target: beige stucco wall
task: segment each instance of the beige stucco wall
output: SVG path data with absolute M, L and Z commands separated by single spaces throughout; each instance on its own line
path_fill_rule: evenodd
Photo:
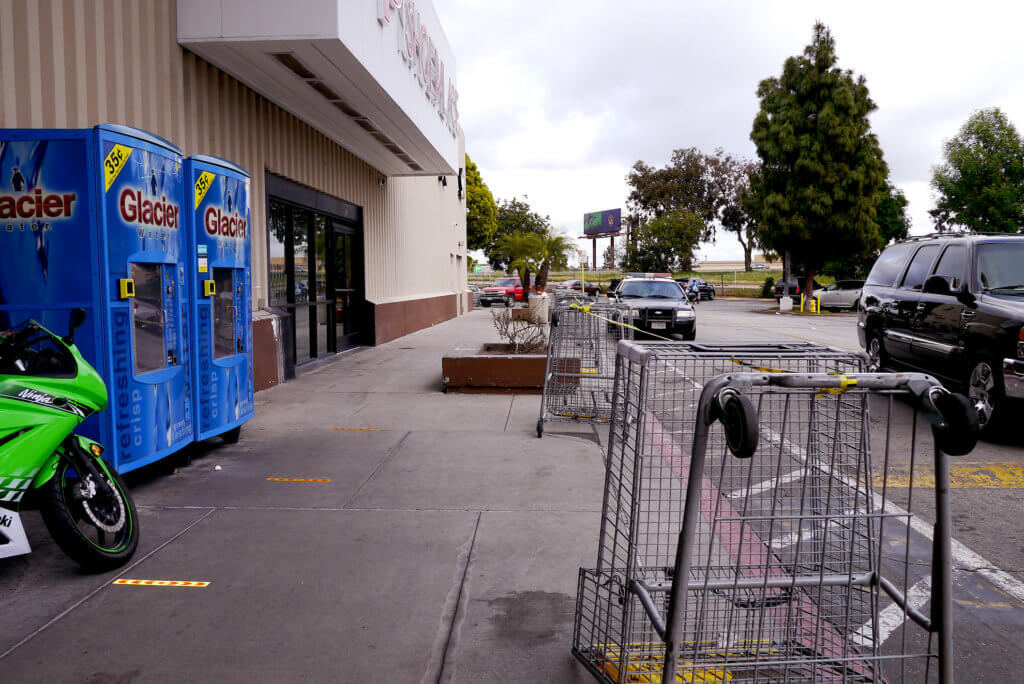
M 187 154 L 213 154 L 233 161 L 252 173 L 254 304 L 261 307 L 267 295 L 264 171 L 269 171 L 363 207 L 367 298 L 375 304 L 465 291 L 465 204 L 457 198 L 457 179 L 449 177 L 446 189 L 433 177 L 391 177 L 381 186 L 382 174 L 330 139 L 223 72 L 177 45 L 175 0 L 0 0 L 0 127 L 86 128 L 104 122 L 139 127 L 171 140 Z

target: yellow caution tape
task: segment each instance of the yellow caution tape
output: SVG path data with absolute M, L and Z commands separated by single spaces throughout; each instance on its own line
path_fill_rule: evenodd
M 821 391 L 816 395 L 817 399 L 827 394 L 838 395 L 842 395 L 857 385 L 857 379 L 838 372 L 830 372 L 827 374 L 841 377 L 840 378 L 840 387 L 836 388 L 820 388 Z
M 745 366 L 759 372 L 774 373 L 792 373 L 793 371 L 762 366 L 756 366 L 737 359 L 731 359 L 732 362 L 738 365 Z
M 573 304 L 569 307 L 575 309 L 606 322 L 616 325 L 634 330 L 662 340 L 671 342 L 673 340 L 642 329 L 632 325 L 610 319 L 591 312 L 589 305 Z

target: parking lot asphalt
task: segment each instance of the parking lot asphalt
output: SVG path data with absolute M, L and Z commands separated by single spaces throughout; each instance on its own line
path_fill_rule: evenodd
M 486 309 L 378 347 L 360 350 L 301 373 L 298 379 L 257 395 L 257 414 L 235 446 L 210 443 L 192 463 L 170 474 L 158 467 L 128 477 L 140 510 L 142 541 L 133 563 L 112 574 L 83 575 L 53 545 L 34 510 L 24 514 L 34 553 L 0 561 L 0 682 L 592 682 L 570 654 L 578 566 L 595 565 L 602 493 L 605 431 L 585 425 L 552 424 L 539 441 L 534 432 L 541 398 L 535 395 L 451 395 L 441 392 L 440 357 L 455 345 L 496 339 Z M 1024 579 L 1024 546 L 1021 525 L 1024 486 L 1013 478 L 1024 451 L 1011 439 L 984 444 L 956 463 L 965 467 L 962 484 L 953 490 L 957 566 L 954 581 L 958 679 L 1017 682 L 1024 665 L 1024 595 L 1015 594 Z M 858 350 L 853 316 L 798 317 L 761 312 L 765 303 L 719 300 L 698 306 L 698 342 L 806 340 Z M 197 588 L 112 584 L 117 579 L 209 581 Z M 927 546 L 926 535 L 917 530 L 911 543 Z M 976 476 L 999 463 L 998 476 Z

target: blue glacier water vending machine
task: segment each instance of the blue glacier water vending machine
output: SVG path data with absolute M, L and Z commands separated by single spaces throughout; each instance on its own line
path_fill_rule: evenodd
M 242 425 L 254 416 L 251 298 L 250 177 L 242 168 L 220 158 L 198 155 L 185 159 L 185 175 L 190 198 L 184 232 L 189 236 L 186 264 L 189 282 L 193 359 L 191 380 L 194 399 L 194 433 L 196 441 L 218 436 L 230 443 L 237 442 Z
M 105 444 L 107 461 L 122 473 L 165 457 L 191 443 L 194 437 L 190 368 L 189 312 L 184 258 L 186 254 L 184 162 L 180 150 L 165 140 L 141 130 L 110 124 L 82 130 L 0 129 L 0 331 L 32 317 L 58 334 L 66 330 L 71 308 L 86 308 L 87 320 L 76 336 L 76 344 L 105 380 L 109 397 L 108 409 L 87 418 L 81 432 Z

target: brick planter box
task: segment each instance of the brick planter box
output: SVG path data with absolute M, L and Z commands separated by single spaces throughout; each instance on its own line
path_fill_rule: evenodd
M 542 393 L 547 359 L 547 354 L 514 354 L 509 344 L 489 343 L 478 347 L 457 349 L 441 358 L 444 388 L 448 392 L 479 393 Z

